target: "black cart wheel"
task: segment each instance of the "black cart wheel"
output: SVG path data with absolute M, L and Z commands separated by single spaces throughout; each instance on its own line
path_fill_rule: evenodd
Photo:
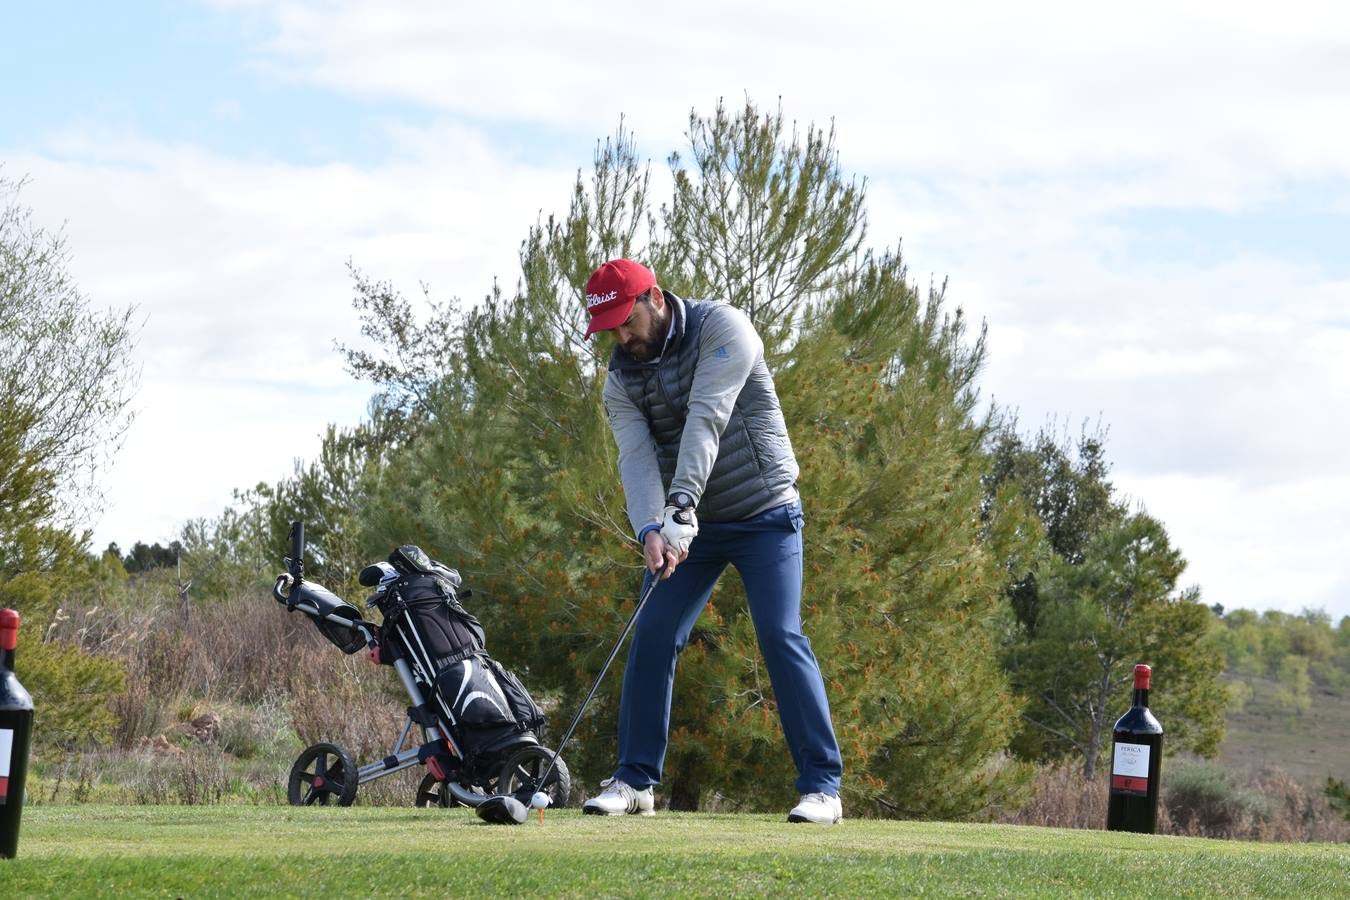
M 434 776 L 429 774 L 424 777 L 417 791 L 415 805 L 420 808 L 446 808 L 455 805 L 445 782 L 437 781 Z
M 548 784 L 540 786 L 539 780 L 555 756 L 553 750 L 540 746 L 530 746 L 518 751 L 508 758 L 500 770 L 496 787 L 496 793 L 515 795 L 526 793 L 530 795 L 542 789 L 549 797 L 551 807 L 566 807 L 570 796 L 570 773 L 563 759 L 559 757 L 556 765 L 548 777 Z
M 354 801 L 358 787 L 358 771 L 351 754 L 339 745 L 328 743 L 317 743 L 302 752 L 291 769 L 288 785 L 288 800 L 291 805 L 327 805 L 334 803 L 340 806 L 350 806 Z

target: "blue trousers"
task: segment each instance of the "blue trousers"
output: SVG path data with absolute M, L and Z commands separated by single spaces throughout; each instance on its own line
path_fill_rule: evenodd
M 702 523 L 686 559 L 669 579 L 657 587 L 637 619 L 622 687 L 619 721 L 619 766 L 614 776 L 639 789 L 660 782 L 667 745 L 676 661 L 726 564 L 735 566 L 742 578 L 757 639 L 771 679 L 786 740 L 798 773 L 797 792 L 838 794 L 843 762 L 832 727 L 822 675 L 808 639 L 802 632 L 800 613 L 802 581 L 802 511 L 799 503 L 791 503 L 738 522 Z

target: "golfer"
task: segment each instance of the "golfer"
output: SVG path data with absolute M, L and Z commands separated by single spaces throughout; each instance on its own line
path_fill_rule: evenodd
M 760 339 L 746 314 L 723 302 L 682 299 L 658 286 L 653 272 L 632 260 L 618 259 L 602 264 L 587 282 L 588 335 L 613 330 L 616 341 L 602 395 L 616 442 L 628 513 L 651 577 L 667 578 L 637 618 L 622 689 L 618 729 L 618 767 L 583 811 L 597 815 L 654 814 L 652 786 L 660 782 L 667 743 L 676 661 L 725 566 L 732 564 L 742 577 L 758 642 L 770 675 L 786 740 L 796 767 L 800 803 L 789 812 L 788 821 L 833 824 L 843 819 L 839 790 L 842 767 L 819 666 L 800 624 L 803 513 L 796 487 L 798 468 Z

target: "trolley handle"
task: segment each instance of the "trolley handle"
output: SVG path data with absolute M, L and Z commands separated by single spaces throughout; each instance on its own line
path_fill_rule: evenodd
M 291 555 L 285 560 L 287 567 L 288 573 L 295 583 L 303 582 L 305 539 L 303 521 L 296 520 L 291 523 L 289 535 L 291 546 Z

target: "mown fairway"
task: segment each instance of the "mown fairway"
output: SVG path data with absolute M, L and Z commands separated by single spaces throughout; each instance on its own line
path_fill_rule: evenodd
M 517 827 L 485 826 L 468 811 L 370 808 L 49 806 L 26 809 L 19 859 L 0 863 L 0 894 L 7 897 L 92 895 L 555 896 L 721 895 L 782 894 L 793 897 L 940 894 L 1101 895 L 1219 895 L 1346 896 L 1350 891 L 1350 846 L 1257 844 L 1019 827 L 856 820 L 831 829 L 788 825 L 778 817 L 664 813 L 650 819 L 582 817 L 577 810 L 552 811 Z

